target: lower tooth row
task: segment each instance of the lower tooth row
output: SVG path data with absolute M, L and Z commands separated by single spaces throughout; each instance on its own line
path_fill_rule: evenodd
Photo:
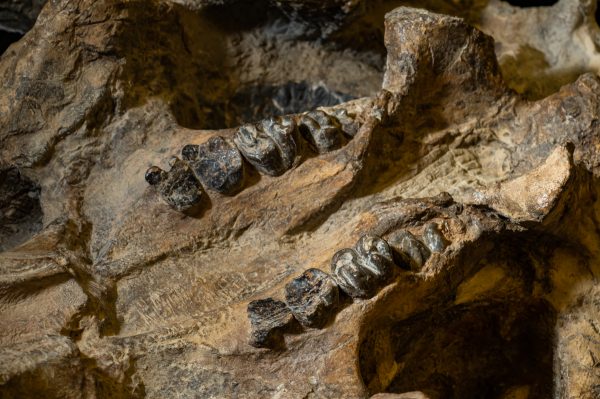
M 252 328 L 250 344 L 256 347 L 277 347 L 274 337 L 282 338 L 282 333 L 290 323 L 289 317 L 293 316 L 302 326 L 312 328 L 322 328 L 327 324 L 339 304 L 339 290 L 353 298 L 369 298 L 375 295 L 377 291 L 390 282 L 398 266 L 415 271 L 419 270 L 432 252 L 440 252 L 445 249 L 446 241 L 433 222 L 424 228 L 423 239 L 427 246 L 408 231 L 402 230 L 391 234 L 388 241 L 371 234 L 362 235 L 353 248 L 346 248 L 339 251 L 333 256 L 331 263 L 332 275 L 313 268 L 306 270 L 303 274 L 289 282 L 285 287 L 285 303 L 270 298 L 251 302 L 247 308 Z M 277 309 L 276 315 L 271 313 L 273 309 Z

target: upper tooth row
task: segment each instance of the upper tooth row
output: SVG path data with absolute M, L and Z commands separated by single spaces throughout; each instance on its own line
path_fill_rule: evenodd
M 232 141 L 220 136 L 214 136 L 201 145 L 188 144 L 182 150 L 183 161 L 174 156 L 170 164 L 171 170 L 167 172 L 156 166 L 149 168 L 144 176 L 150 185 L 157 185 L 159 191 L 166 202 L 178 211 L 188 210 L 200 202 L 204 188 L 227 195 L 232 195 L 242 189 L 244 177 L 244 166 L 242 156 L 262 174 L 272 176 L 279 176 L 299 163 L 301 153 L 299 137 L 303 137 L 313 151 L 322 154 L 340 148 L 346 141 L 343 132 L 353 136 L 355 128 L 344 111 L 337 111 L 344 124 L 336 117 L 318 109 L 301 115 L 297 120 L 292 116 L 286 116 L 266 119 L 257 123 L 243 125 L 237 129 Z
M 354 298 L 370 298 L 393 277 L 396 265 L 416 271 L 420 269 L 432 252 L 440 252 L 445 249 L 446 241 L 434 223 L 430 223 L 425 226 L 423 236 L 426 246 L 412 234 L 404 229 L 391 234 L 387 241 L 375 235 L 369 234 L 363 235 L 352 248 L 346 248 L 339 251 L 333 256 L 331 263 L 332 276 L 318 269 L 310 268 L 285 286 L 285 303 L 271 298 L 265 300 L 251 301 L 247 309 L 252 327 L 250 344 L 257 347 L 275 347 L 283 331 L 294 318 L 304 327 L 321 328 L 327 323 L 339 302 L 339 290 Z M 277 315 L 272 314 L 275 308 Z

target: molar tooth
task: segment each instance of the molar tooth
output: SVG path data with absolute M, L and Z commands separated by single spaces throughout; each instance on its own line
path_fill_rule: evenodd
M 338 149 L 343 145 L 343 138 L 341 134 L 339 123 L 336 118 L 320 110 L 315 110 L 302 115 L 300 119 L 300 132 L 318 154 L 323 154 Z
M 153 181 L 159 180 L 155 184 L 163 199 L 172 207 L 178 211 L 185 211 L 190 209 L 196 205 L 201 201 L 202 193 L 202 188 L 190 169 L 187 164 L 175 157 L 170 160 L 171 168 L 167 173 L 154 166 L 146 172 L 146 179 L 151 185 Z M 154 180 L 155 173 L 159 174 L 160 178 Z M 150 181 L 148 176 L 150 172 Z
M 263 131 L 262 125 L 247 124 L 238 128 L 234 137 L 235 144 L 244 157 L 260 172 L 267 175 L 274 176 L 280 175 L 286 171 L 278 148 L 273 139 Z
M 331 264 L 332 271 L 334 278 L 338 285 L 345 293 L 354 298 L 367 298 L 372 296 L 374 289 L 377 285 L 374 277 L 362 264 L 359 256 L 354 249 L 345 248 L 339 251 L 333 256 Z
M 433 252 L 443 252 L 446 247 L 446 241 L 435 223 L 431 222 L 426 225 L 422 237 L 423 241 L 428 248 Z
M 388 238 L 387 242 L 394 250 L 394 258 L 397 263 L 405 266 L 414 271 L 419 271 L 431 254 L 428 248 L 422 243 L 412 234 L 405 230 L 400 230 L 391 234 Z
M 293 319 L 292 313 L 283 302 L 270 298 L 257 300 L 248 303 L 247 312 L 251 324 L 250 345 L 260 348 L 263 347 L 274 348 L 280 346 L 283 340 L 283 333 L 288 326 L 292 323 Z
M 294 316 L 303 326 L 308 327 L 320 328 L 326 324 L 333 310 L 338 303 L 338 287 L 333 278 L 328 274 L 318 269 L 307 269 L 303 274 L 286 285 L 285 290 L 286 302 L 291 311 Z
M 239 151 L 224 138 L 220 136 L 213 136 L 206 143 L 199 145 L 186 145 L 182 150 L 182 157 L 187 160 L 193 172 L 198 179 L 206 188 L 225 194 L 232 194 L 238 191 L 242 186 L 244 174 L 242 157 Z
M 262 126 L 264 131 L 275 143 L 278 148 L 281 158 L 283 166 L 287 171 L 294 166 L 298 152 L 296 141 L 297 126 L 293 118 L 289 116 L 281 116 L 283 117 L 269 118 L 262 121 Z
M 369 234 L 364 234 L 355 245 L 356 251 L 361 259 L 361 264 L 381 283 L 385 283 L 393 274 L 393 255 L 391 249 L 385 240 L 375 235 Z

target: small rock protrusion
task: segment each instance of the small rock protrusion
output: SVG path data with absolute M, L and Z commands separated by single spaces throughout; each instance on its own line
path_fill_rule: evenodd
M 272 298 L 251 301 L 247 308 L 247 312 L 251 326 L 251 331 L 249 344 L 258 348 L 276 348 L 281 346 L 283 342 L 283 334 L 285 330 L 293 321 L 293 315 L 284 302 L 272 299 Z
M 215 136 L 210 138 L 207 142 L 200 145 L 186 145 L 182 150 L 182 158 L 187 161 L 196 177 L 206 188 L 223 194 L 230 195 L 239 191 L 243 183 L 244 174 L 242 157 L 239 151 L 224 138 L 220 136 Z
M 285 288 L 286 303 L 294 316 L 304 327 L 321 328 L 326 324 L 338 303 L 339 299 L 338 286 L 332 277 L 328 274 L 318 269 L 311 268 L 307 270 L 300 276 L 288 283 Z
M 308 141 L 313 150 L 320 154 L 326 153 L 341 148 L 344 142 L 339 123 L 336 118 L 320 110 L 314 110 L 302 115 L 300 119 L 299 126 L 300 132 L 304 138 Z
M 443 252 L 447 245 L 445 239 L 435 223 L 432 222 L 427 224 L 424 229 L 422 236 L 424 244 L 428 247 L 431 252 Z
M 419 271 L 425 263 L 431 254 L 430 250 L 410 232 L 405 230 L 399 230 L 390 235 L 387 241 L 394 251 L 394 259 L 397 264 L 404 265 L 412 271 Z
M 203 192 L 201 185 L 195 177 L 187 164 L 175 157 L 170 162 L 171 168 L 167 173 L 155 165 L 146 171 L 145 178 L 148 183 L 156 186 L 163 199 L 174 209 L 181 212 L 189 210 L 200 203 Z

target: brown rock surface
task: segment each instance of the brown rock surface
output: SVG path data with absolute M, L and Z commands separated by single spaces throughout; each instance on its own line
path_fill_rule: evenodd
M 404 7 L 398 2 L 306 1 L 257 2 L 177 1 L 58 0 L 47 3 L 33 28 L 0 57 L 0 317 L 0 398 L 169 398 L 173 397 L 302 398 L 598 398 L 600 394 L 600 185 L 600 80 L 596 75 L 594 5 L 586 1 L 562 0 L 551 8 L 520 9 L 501 3 L 427 1 L 420 5 L 467 19 Z M 162 200 L 156 187 L 147 185 L 143 174 L 153 164 L 169 171 L 169 159 L 187 144 L 202 144 L 217 135 L 231 143 L 239 125 L 285 114 L 298 123 L 317 107 L 332 119 L 326 129 L 340 129 L 342 147 L 319 153 L 299 134 L 293 136 L 298 149 L 290 169 L 278 176 L 263 174 L 246 161 L 243 187 L 232 196 L 205 189 L 198 210 L 179 213 Z M 332 256 L 342 248 L 353 248 L 365 233 L 388 240 L 396 265 L 372 297 L 352 299 L 340 289 L 339 300 L 328 302 L 336 283 L 326 277 L 304 281 L 293 299 L 296 314 L 306 304 L 318 310 L 318 322 L 295 323 L 284 309 L 287 285 L 310 268 L 330 273 Z M 410 234 L 431 247 L 418 266 L 407 264 L 393 238 Z M 377 272 L 368 248 L 355 265 L 360 274 L 343 276 L 351 282 Z M 277 345 L 256 344 L 256 337 L 277 337 Z M 501 31 L 507 14 L 518 35 Z M 540 75 L 534 74 L 541 53 L 546 61 Z M 556 23 L 551 11 L 561 9 L 566 17 Z

